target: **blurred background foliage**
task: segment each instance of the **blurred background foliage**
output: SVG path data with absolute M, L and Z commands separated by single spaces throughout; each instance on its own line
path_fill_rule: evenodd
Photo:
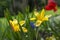
M 12 12 L 15 12 L 17 14 L 18 11 L 21 11 L 23 14 L 25 12 L 25 8 L 29 5 L 30 8 L 30 12 L 34 10 L 34 9 L 36 5 L 36 7 L 39 11 L 41 9 L 47 4 L 47 0 L 0 0 L 0 16 L 4 16 L 4 10 L 7 8 L 10 10 L 12 15 L 15 14 Z M 58 6 L 60 6 L 60 2 L 59 4 L 60 0 L 56 0 Z

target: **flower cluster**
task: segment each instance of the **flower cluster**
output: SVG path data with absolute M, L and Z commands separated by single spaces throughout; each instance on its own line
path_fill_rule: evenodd
M 45 17 L 45 11 L 46 10 L 42 9 L 41 13 L 39 13 L 35 11 L 34 14 L 36 17 L 30 18 L 31 21 L 37 20 L 36 21 L 33 25 L 33 23 L 31 23 L 31 26 L 35 25 L 37 27 L 41 25 L 44 21 L 48 21 L 48 18 L 52 16 L 50 15 L 46 15 Z
M 27 30 L 24 26 L 23 28 L 22 26 L 26 23 L 25 22 L 24 20 L 20 21 L 18 25 L 18 22 L 15 18 L 12 22 L 12 20 L 9 20 L 10 24 L 11 24 L 12 28 L 15 32 L 20 31 L 21 31 L 20 28 L 21 25 L 22 29 L 24 31 L 22 32 L 27 32 Z M 20 25 L 19 27 L 19 24 L 20 24 Z

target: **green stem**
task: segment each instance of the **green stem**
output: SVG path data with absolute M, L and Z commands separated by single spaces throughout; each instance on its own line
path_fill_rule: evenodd
M 38 29 L 36 32 L 36 40 L 38 39 Z
M 40 28 L 38 27 L 36 30 L 36 40 L 40 40 L 39 33 Z

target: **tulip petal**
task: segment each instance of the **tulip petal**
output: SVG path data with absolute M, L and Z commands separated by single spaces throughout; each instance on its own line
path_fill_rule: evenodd
M 36 20 L 36 18 L 30 18 L 31 22 L 32 21 Z
M 20 26 L 24 25 L 25 23 L 25 21 L 23 20 L 19 22 Z

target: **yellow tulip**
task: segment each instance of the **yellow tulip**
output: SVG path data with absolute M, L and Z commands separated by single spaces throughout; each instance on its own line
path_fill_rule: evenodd
M 34 16 L 35 14 L 36 18 L 30 18 L 30 20 L 37 20 L 35 24 L 37 28 L 39 26 L 40 26 L 42 22 L 47 21 L 49 20 L 47 19 L 53 15 L 46 15 L 45 17 L 45 10 L 43 8 L 40 14 L 36 11 L 34 11 Z
M 45 10 L 43 9 L 40 14 L 37 14 L 36 16 L 37 20 L 35 25 L 37 26 L 42 25 L 40 24 L 44 21 L 48 21 L 48 18 L 52 16 L 50 15 L 46 15 L 45 17 Z M 39 20 L 39 21 L 38 22 L 38 20 Z
M 15 20 L 12 21 L 12 20 L 9 21 L 12 27 L 15 32 L 20 31 L 19 24 L 18 26 L 18 22 L 15 18 Z
M 28 30 L 24 27 L 22 27 L 23 32 L 26 33 Z
M 19 22 L 20 26 L 24 25 L 25 23 L 25 21 L 23 20 Z

